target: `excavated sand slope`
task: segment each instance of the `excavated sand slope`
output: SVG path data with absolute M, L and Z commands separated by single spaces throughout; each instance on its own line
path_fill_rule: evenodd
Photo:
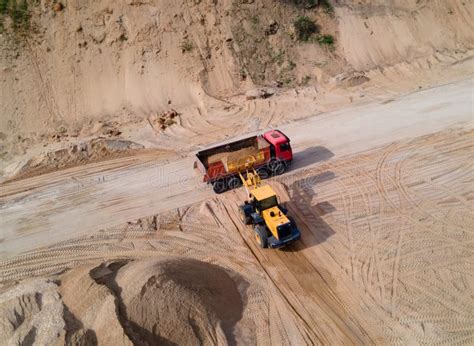
M 256 244 L 251 230 L 239 221 L 237 208 L 244 192 L 237 190 L 200 204 L 159 215 L 27 253 L 0 263 L 0 276 L 3 286 L 0 296 L 2 334 L 6 342 L 48 340 L 128 344 L 132 341 L 155 343 L 159 341 L 193 342 L 205 340 L 217 343 L 300 344 L 312 342 L 329 343 L 385 343 L 470 344 L 474 339 L 472 326 L 474 277 L 473 258 L 473 179 L 472 172 L 474 131 L 454 129 L 411 140 L 397 142 L 379 149 L 334 161 L 324 161 L 294 174 L 286 174 L 270 181 L 290 210 L 302 232 L 302 240 L 291 247 L 276 251 L 260 249 Z M 49 316 L 59 316 L 51 330 Z M 15 286 L 13 281 L 33 277 L 39 278 L 26 280 Z M 179 326 L 180 334 L 172 329 L 170 322 Z M 66 268 L 77 268 L 62 274 Z
M 70 0 L 60 12 L 54 12 L 50 1 L 43 0 L 31 7 L 34 28 L 25 42 L 19 44 L 0 34 L 0 42 L 10 48 L 0 51 L 1 76 L 0 83 L 0 107 L 4 115 L 0 118 L 0 132 L 7 136 L 11 134 L 33 135 L 67 127 L 81 126 L 90 119 L 144 117 L 172 108 L 198 107 L 205 112 L 208 95 L 219 99 L 244 92 L 255 85 L 273 84 L 277 81 L 291 86 L 308 83 L 319 87 L 338 74 L 372 70 L 378 71 L 395 64 L 408 63 L 422 57 L 429 58 L 441 52 L 464 52 L 474 47 L 473 4 L 471 0 L 432 1 L 422 0 L 386 1 L 337 1 L 332 15 L 322 8 L 307 10 L 291 1 L 258 0 L 252 1 L 158 1 Z M 332 34 L 336 41 L 334 50 L 314 43 L 298 43 L 294 38 L 294 20 L 301 15 L 309 15 L 319 24 L 322 34 Z M 277 31 L 269 35 L 268 30 L 272 23 L 277 23 Z M 358 79 L 349 84 L 362 82 L 367 79 Z

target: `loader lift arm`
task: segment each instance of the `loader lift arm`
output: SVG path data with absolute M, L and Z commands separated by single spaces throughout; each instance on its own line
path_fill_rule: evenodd
M 252 171 L 246 170 L 245 178 L 242 174 L 242 172 L 239 172 L 239 176 L 247 193 L 247 195 L 251 195 L 251 191 L 257 188 L 261 185 L 261 179 L 255 169 L 250 170 Z

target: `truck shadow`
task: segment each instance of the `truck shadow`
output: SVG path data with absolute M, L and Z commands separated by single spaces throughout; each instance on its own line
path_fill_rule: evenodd
M 313 146 L 315 147 L 310 147 L 298 152 L 294 153 L 293 163 L 291 165 L 289 171 L 291 171 L 310 166 L 319 162 L 325 161 L 333 157 L 334 153 L 328 149 L 322 146 Z
M 318 201 L 314 198 L 318 195 L 315 191 L 315 185 L 336 178 L 335 174 L 331 171 L 327 171 L 316 175 L 305 177 L 292 183 L 288 188 L 288 192 L 290 196 L 290 201 L 286 203 L 286 207 L 288 208 L 290 215 L 294 216 L 297 226 L 301 233 L 301 240 L 296 242 L 290 246 L 281 249 L 282 251 L 295 252 L 321 244 L 331 237 L 335 232 L 323 219 L 324 216 L 334 212 L 336 209 L 329 201 Z

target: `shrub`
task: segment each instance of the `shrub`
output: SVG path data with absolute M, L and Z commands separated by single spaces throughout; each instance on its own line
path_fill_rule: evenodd
M 7 14 L 8 4 L 8 0 L 0 0 L 0 13 L 3 15 Z
M 328 45 L 330 46 L 334 44 L 334 39 L 332 35 L 322 35 L 318 37 L 317 40 L 320 45 Z
M 13 29 L 16 31 L 25 31 L 29 28 L 30 20 L 30 15 L 27 0 L 21 0 L 18 4 L 17 0 L 0 0 L 0 15 L 2 16 L 0 19 L 0 25 L 3 30 L 3 22 L 5 15 L 11 17 Z
M 189 40 L 183 40 L 181 44 L 181 48 L 183 53 L 192 51 L 194 47 L 192 42 Z
M 257 15 L 253 15 L 253 17 L 252 15 L 250 19 L 252 23 L 252 24 L 257 25 L 259 22 L 259 17 Z
M 334 15 L 334 9 L 332 5 L 329 0 L 321 0 L 320 5 L 325 9 L 326 13 L 331 14 L 329 15 Z
M 295 20 L 294 25 L 296 31 L 297 39 L 301 41 L 308 41 L 312 34 L 319 32 L 318 31 L 318 27 L 316 23 L 311 19 L 308 17 L 304 16 L 300 16 Z
M 306 9 L 312 9 L 318 7 L 323 8 L 327 13 L 332 14 L 334 13 L 334 9 L 330 1 L 331 0 L 292 0 L 295 5 L 304 7 Z

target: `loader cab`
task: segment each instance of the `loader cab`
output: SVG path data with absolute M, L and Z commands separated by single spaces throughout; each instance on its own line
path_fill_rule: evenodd
M 254 189 L 250 195 L 250 199 L 256 211 L 260 213 L 265 210 L 278 206 L 278 200 L 276 194 L 273 190 L 269 185 L 264 185 L 264 186 Z
M 280 131 L 278 130 L 272 130 L 265 133 L 264 137 L 271 145 L 271 152 L 272 158 L 288 162 L 292 161 L 293 157 L 292 150 L 289 138 Z

